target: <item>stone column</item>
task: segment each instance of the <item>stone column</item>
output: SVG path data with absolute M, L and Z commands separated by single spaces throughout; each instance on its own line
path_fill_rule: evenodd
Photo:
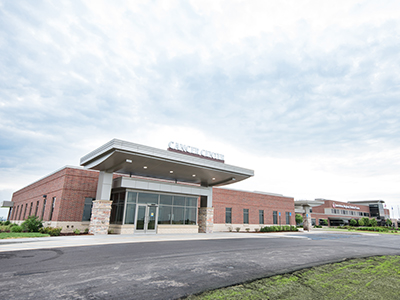
M 303 213 L 303 226 L 304 232 L 305 230 L 310 231 L 311 227 L 312 227 L 312 223 L 310 211 L 310 207 L 308 206 L 304 206 L 305 213 Z
M 199 233 L 212 233 L 213 231 L 213 222 L 214 208 L 212 207 L 201 207 L 199 208 L 198 221 L 199 229 Z
M 89 233 L 94 235 L 107 234 L 108 234 L 109 225 L 112 201 L 108 200 L 94 200 L 93 204 L 90 223 L 89 228 Z

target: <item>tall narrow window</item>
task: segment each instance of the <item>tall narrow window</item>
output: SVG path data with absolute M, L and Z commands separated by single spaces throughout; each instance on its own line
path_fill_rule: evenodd
M 42 221 L 43 220 L 45 211 L 46 203 L 47 198 L 45 197 L 44 196 L 43 205 L 41 217 Z
M 55 206 L 56 197 L 53 197 L 52 200 L 52 204 L 50 214 L 49 220 L 51 221 L 52 219 Z
M 30 209 L 29 208 L 29 213 L 28 217 L 31 216 L 32 212 L 33 202 L 31 202 Z
M 226 208 L 225 215 L 225 223 L 230 224 L 232 223 L 232 208 Z
M 264 210 L 259 210 L 259 224 L 264 224 Z
M 290 225 L 290 213 L 288 212 L 285 213 L 286 217 L 286 224 L 289 225 Z
M 23 207 L 23 203 L 20 207 L 20 211 L 18 220 L 22 220 L 22 215 Z
M 278 220 L 277 211 L 273 211 L 273 224 L 278 224 Z
M 26 203 L 23 217 L 23 220 L 25 220 L 27 210 L 28 204 L 29 203 Z
M 16 211 L 14 213 L 13 220 L 17 220 L 18 214 L 19 205 L 18 207 L 17 205 Z
M 39 205 L 39 201 L 37 201 L 35 212 L 35 216 L 37 216 Z
M 245 224 L 249 224 L 249 209 L 243 209 L 243 223 Z
M 90 221 L 92 208 L 93 202 L 93 200 L 95 199 L 86 197 L 85 200 L 84 205 L 84 209 L 83 214 L 82 221 Z

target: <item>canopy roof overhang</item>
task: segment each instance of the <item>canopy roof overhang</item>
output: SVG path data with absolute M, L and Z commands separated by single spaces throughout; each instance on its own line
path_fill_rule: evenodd
M 124 174 L 168 180 L 197 184 L 204 186 L 222 186 L 241 181 L 255 175 L 254 171 L 249 169 L 241 168 L 216 161 L 155 148 L 116 139 L 114 139 L 81 158 L 80 165 L 90 169 L 108 172 L 116 172 Z

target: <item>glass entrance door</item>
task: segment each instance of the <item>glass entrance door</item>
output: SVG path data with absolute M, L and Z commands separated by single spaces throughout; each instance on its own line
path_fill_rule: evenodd
M 140 233 L 156 233 L 157 225 L 158 206 L 154 205 L 152 205 L 138 204 L 136 219 L 136 228 L 135 232 Z

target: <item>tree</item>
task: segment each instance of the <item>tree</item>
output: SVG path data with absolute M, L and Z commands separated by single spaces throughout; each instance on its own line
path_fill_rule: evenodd
M 375 227 L 377 226 L 377 220 L 375 218 L 371 218 L 369 221 L 370 226 Z
M 328 221 L 325 219 L 321 219 L 320 224 L 321 225 L 327 226 L 328 225 Z
M 363 226 L 370 226 L 370 219 L 368 217 L 364 217 L 360 219 L 363 221 Z
M 350 225 L 353 226 L 357 226 L 357 221 L 355 219 L 351 219 L 350 221 Z
M 295 217 L 296 225 L 300 225 L 303 221 L 303 216 L 300 214 L 296 214 Z
M 363 218 L 362 218 L 358 220 L 358 225 L 360 226 L 364 226 L 364 222 Z
M 392 221 L 390 219 L 386 219 L 386 225 L 388 226 L 392 226 Z

